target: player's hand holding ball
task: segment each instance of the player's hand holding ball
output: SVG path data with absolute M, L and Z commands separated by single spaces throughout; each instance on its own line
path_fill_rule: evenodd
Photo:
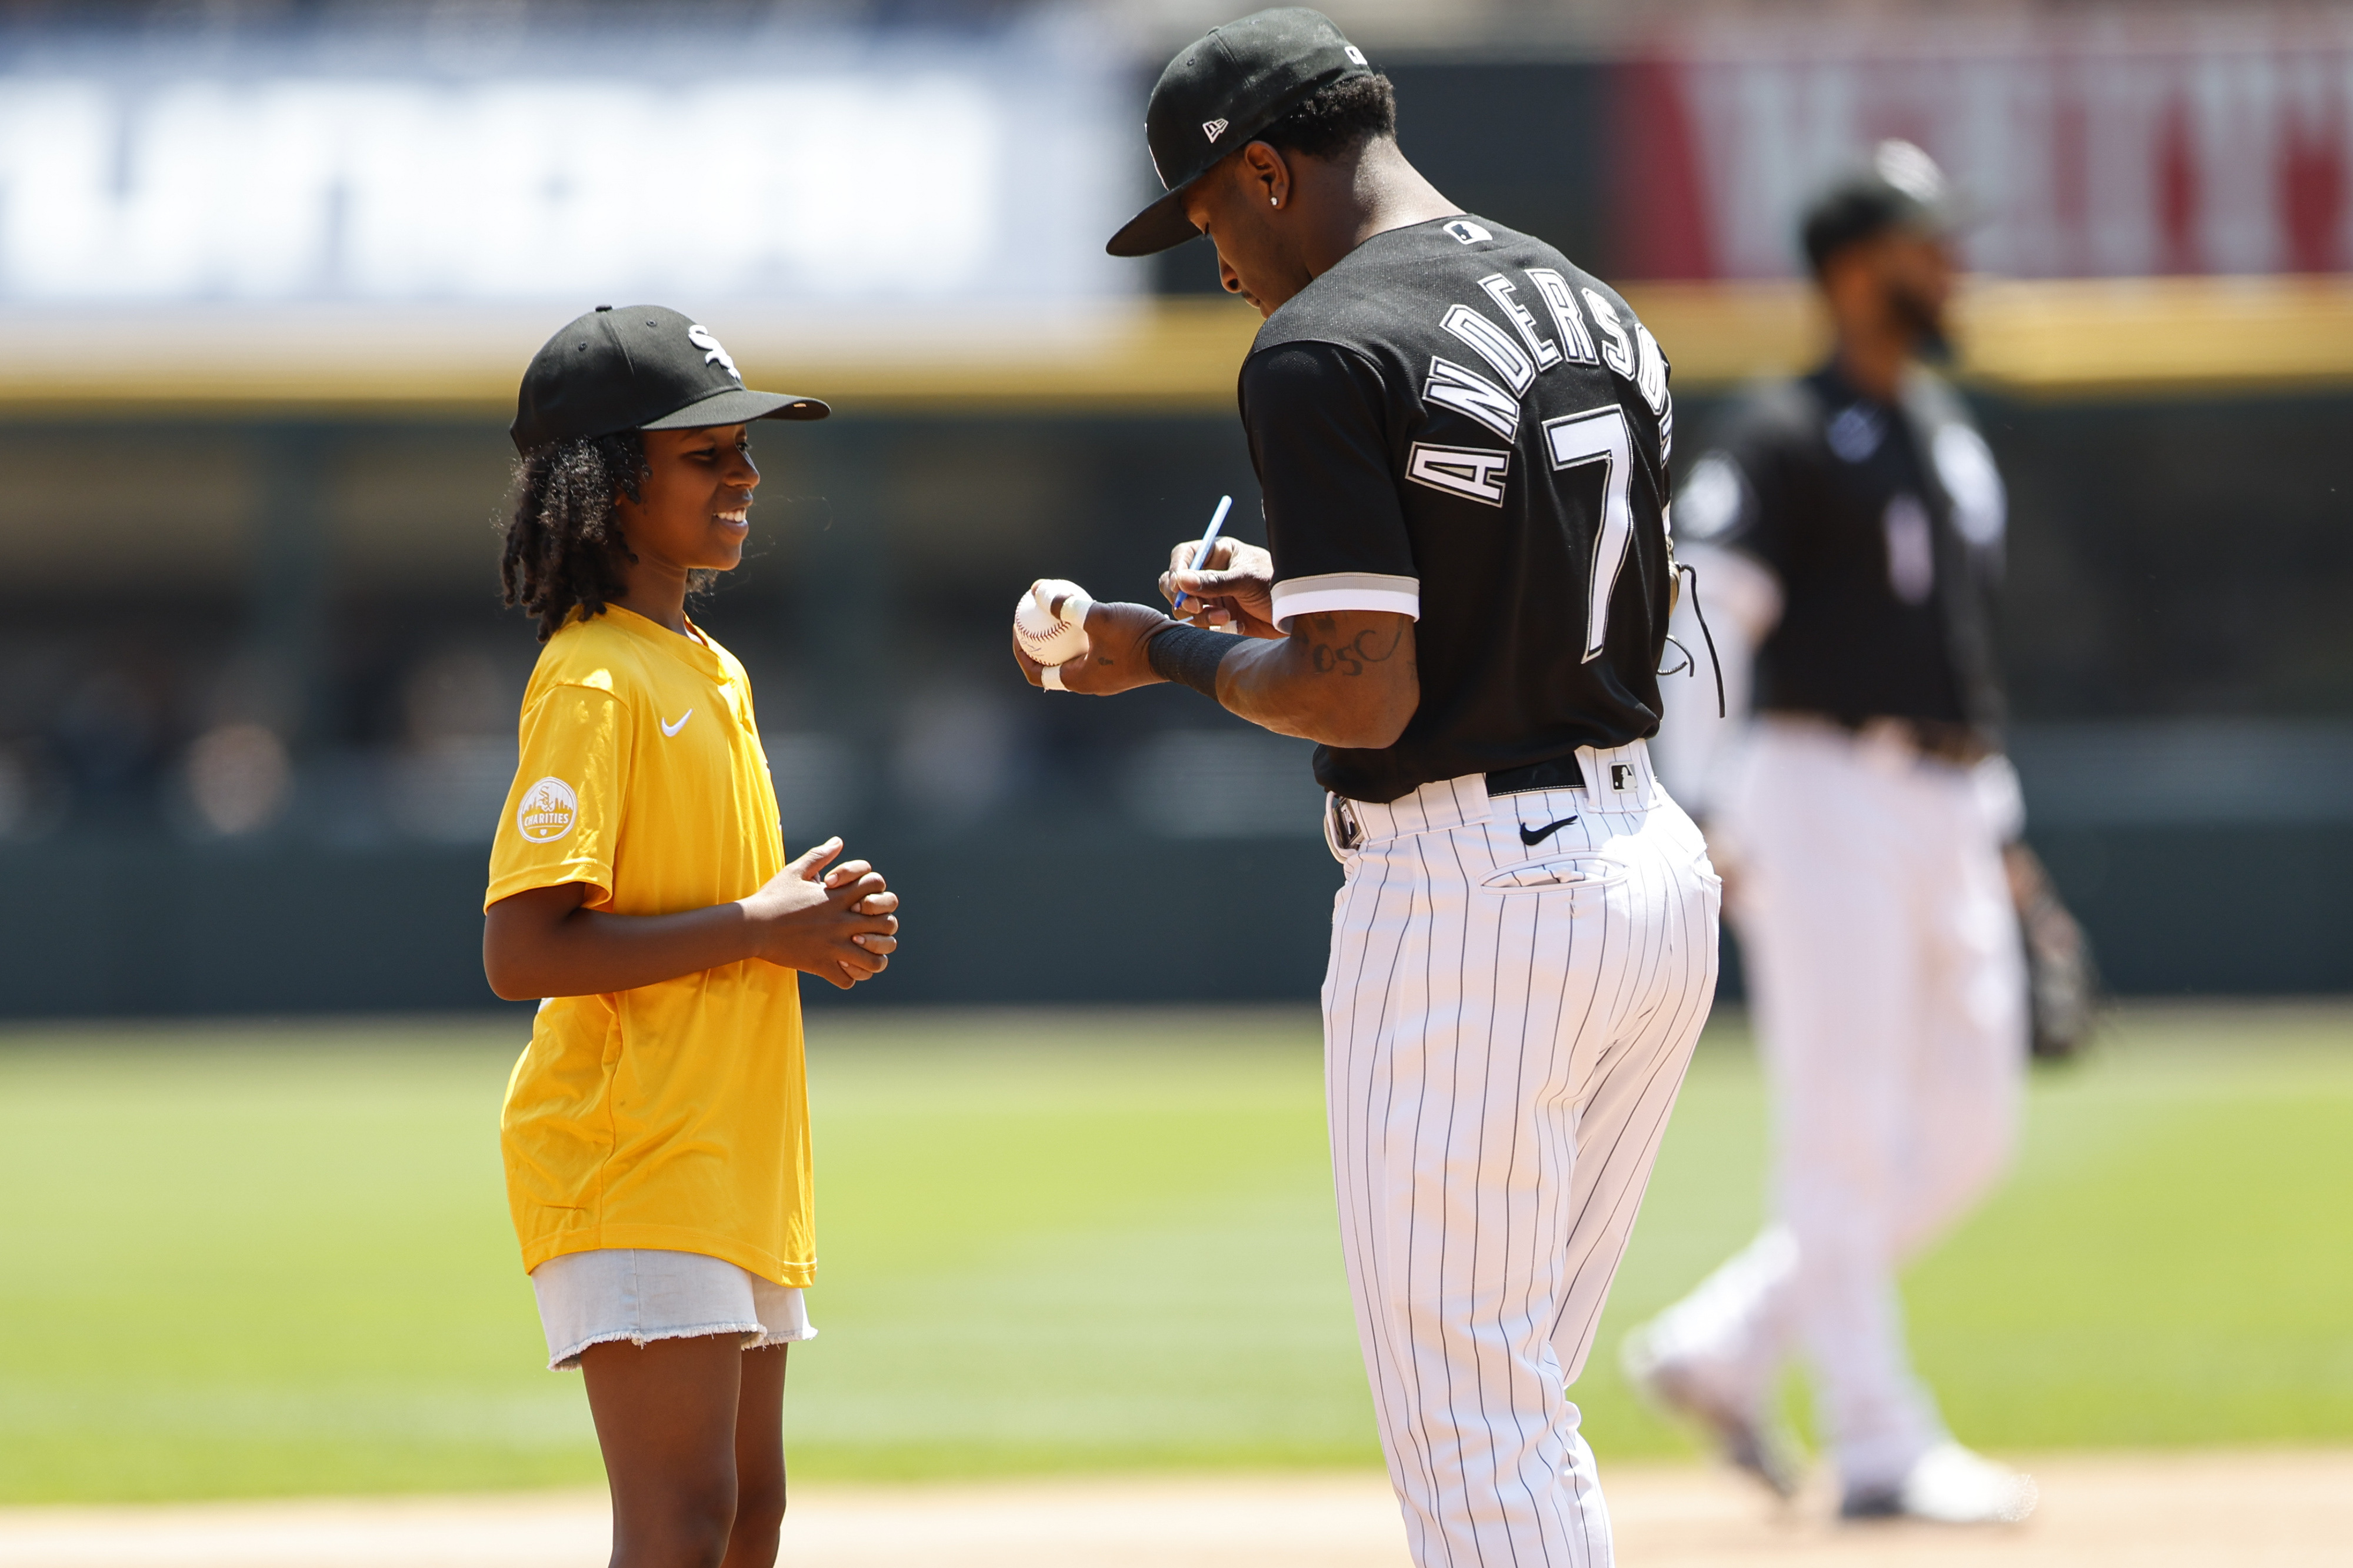
M 1055 690 L 1107 695 L 1156 681 L 1143 651 L 1152 633 L 1170 622 L 1159 612 L 1140 605 L 1095 603 L 1079 585 L 1058 578 L 1039 580 L 1018 603 L 1012 637 L 1015 658 L 1031 685 Z
M 826 868 L 843 849 L 842 840 L 834 837 L 805 852 L 741 904 L 745 915 L 759 932 L 759 956 L 771 963 L 814 974 L 844 990 L 881 972 L 896 946 L 898 895 L 888 890 L 884 878 L 862 859 Z
M 1169 570 L 1159 577 L 1159 591 L 1179 611 L 1176 618 L 1207 627 L 1230 627 L 1246 636 L 1277 641 L 1284 636 L 1272 623 L 1272 573 L 1271 554 L 1265 549 L 1222 536 L 1213 542 L 1198 570 L 1190 568 L 1201 542 L 1189 540 L 1172 548 Z
M 1014 637 L 1017 649 L 1048 671 L 1043 683 L 1048 689 L 1060 689 L 1059 667 L 1083 655 L 1087 649 L 1086 616 L 1094 602 L 1083 588 L 1064 579 L 1040 579 L 1018 601 L 1014 623 Z

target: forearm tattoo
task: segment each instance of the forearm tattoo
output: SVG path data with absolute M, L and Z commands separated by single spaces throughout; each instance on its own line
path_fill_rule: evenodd
M 1388 662 L 1399 651 L 1408 622 L 1401 618 L 1387 627 L 1367 627 L 1345 639 L 1339 637 L 1335 616 L 1317 616 L 1307 618 L 1307 640 L 1312 667 L 1319 673 L 1336 673 L 1349 677 L 1361 676 L 1367 666 Z

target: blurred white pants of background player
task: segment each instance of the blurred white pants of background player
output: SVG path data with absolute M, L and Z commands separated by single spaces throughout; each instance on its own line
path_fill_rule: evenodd
M 1933 1400 L 1912 1373 L 1904 1341 L 1895 1271 L 1963 1217 L 2004 1170 L 2012 1148 L 2025 1056 L 2022 957 L 2000 849 L 2017 826 L 2015 776 L 2000 758 L 1976 770 L 1918 758 L 1904 746 L 1817 721 L 1763 718 L 1725 784 L 1720 816 L 1739 850 L 1734 910 L 1773 1105 L 1777 1224 L 1656 1322 L 1656 1349 L 1738 1407 L 1756 1409 L 1767 1398 L 1788 1354 L 1802 1348 L 1820 1373 L 1824 1426 L 1849 1491 L 1893 1486 L 1945 1434 Z
M 1328 1109 L 1344 1249 L 1385 1452 L 1417 1563 L 1451 1568 L 1609 1568 L 1612 1550 L 1594 1464 L 1566 1390 L 1582 1370 L 1689 1057 L 1714 997 L 1720 891 L 1695 826 L 1655 783 L 1642 743 L 1577 753 L 1589 787 L 1488 798 L 1481 777 L 1435 783 L 1386 806 L 1347 803 L 1363 839 L 1347 853 L 1324 991 Z M 1531 847 L 1521 833 L 1574 817 Z

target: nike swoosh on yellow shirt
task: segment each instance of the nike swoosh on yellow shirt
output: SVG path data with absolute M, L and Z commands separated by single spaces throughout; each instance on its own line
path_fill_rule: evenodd
M 690 708 L 675 723 L 659 720 L 658 714 L 658 721 L 665 737 L 674 737 L 692 717 L 694 710 Z

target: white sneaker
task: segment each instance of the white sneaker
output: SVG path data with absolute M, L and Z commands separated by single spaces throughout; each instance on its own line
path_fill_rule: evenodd
M 2006 1468 L 1949 1440 L 1934 1447 L 1916 1460 L 1897 1489 L 1850 1491 L 1841 1501 L 1841 1518 L 1851 1520 L 1905 1518 L 1954 1525 L 2021 1523 L 2033 1512 L 2040 1496 L 2031 1477 Z
M 1630 1332 L 1621 1345 L 1620 1365 L 1630 1384 L 1656 1408 L 1681 1417 L 1701 1429 L 1722 1458 L 1785 1500 L 1795 1497 L 1799 1489 L 1802 1468 L 1787 1436 L 1767 1416 L 1737 1408 L 1717 1397 L 1687 1367 L 1662 1352 L 1653 1325 L 1645 1325 Z

